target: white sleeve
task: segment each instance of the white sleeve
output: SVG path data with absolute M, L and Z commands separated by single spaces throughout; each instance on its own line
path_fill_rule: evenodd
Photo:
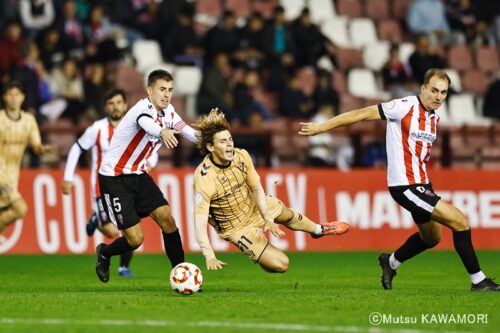
M 83 151 L 83 150 L 77 141 L 76 143 L 74 143 L 69 152 L 64 172 L 64 181 L 73 181 L 74 174 L 76 167 L 78 161 Z
M 407 98 L 401 99 L 395 99 L 378 105 L 379 112 L 382 119 L 393 120 L 399 120 L 403 118 L 409 110 L 411 108 L 405 107 L 405 105 L 410 106 L 409 102 Z
M 86 129 L 86 130 L 83 134 L 77 141 L 78 145 L 84 150 L 87 150 L 93 147 L 96 143 L 98 131 L 99 131 L 98 128 L 99 127 L 94 124 Z
M 142 113 L 137 119 L 137 121 L 138 125 L 150 135 L 157 137 L 160 137 L 160 133 L 163 128 L 158 124 L 154 121 L 152 117 L 145 113 Z

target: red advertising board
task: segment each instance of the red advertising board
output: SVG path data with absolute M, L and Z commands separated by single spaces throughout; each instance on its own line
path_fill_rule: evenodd
M 337 251 L 394 249 L 416 230 L 410 215 L 393 201 L 387 190 L 385 170 L 374 170 L 343 172 L 333 170 L 303 169 L 268 169 L 259 171 L 262 184 L 267 192 L 277 196 L 286 204 L 305 214 L 313 220 L 320 222 L 341 219 L 350 221 L 351 227 L 349 233 L 339 237 L 327 237 L 315 240 L 303 233 L 286 230 L 286 236 L 282 239 L 271 238 L 272 243 L 285 251 Z M 0 253 L 18 254 L 23 253 L 42 253 L 51 254 L 74 253 L 93 253 L 96 244 L 103 240 L 99 232 L 89 239 L 84 229 L 92 206 L 89 188 L 89 171 L 79 170 L 75 182 L 73 196 L 64 196 L 61 191 L 63 171 L 59 170 L 24 170 L 21 174 L 19 188 L 29 207 L 27 216 L 7 229 L 0 244 Z M 443 198 L 461 209 L 467 216 L 471 225 L 474 245 L 479 249 L 500 249 L 500 171 L 442 170 L 432 170 L 431 177 L 435 189 Z M 174 216 L 181 231 L 185 250 L 190 253 L 199 250 L 194 234 L 193 211 L 192 169 L 157 170 L 152 174 L 170 202 Z M 145 233 L 145 241 L 139 251 L 150 253 L 163 252 L 161 232 L 152 220 L 146 218 L 142 223 Z M 215 251 L 235 251 L 234 247 L 230 246 L 211 230 L 210 235 Z M 453 249 L 451 232 L 443 230 L 443 240 L 438 249 Z

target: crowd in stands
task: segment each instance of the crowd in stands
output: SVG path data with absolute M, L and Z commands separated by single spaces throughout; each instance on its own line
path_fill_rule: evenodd
M 156 66 L 173 69 L 174 79 L 179 80 L 175 68 L 189 67 L 201 73 L 194 94 L 178 95 L 173 105 L 189 119 L 216 107 L 222 109 L 233 124 L 240 146 L 246 147 L 259 165 L 292 165 L 337 167 L 345 171 L 353 166 L 381 167 L 385 165 L 384 138 L 378 127 L 355 128 L 352 132 L 341 131 L 312 138 L 302 138 L 295 135 L 299 120 L 320 121 L 351 109 L 417 93 L 426 70 L 433 67 L 445 68 L 454 81 L 449 95 L 472 99 L 471 118 L 455 117 L 460 111 L 451 108 L 451 99 L 443 113 L 442 124 L 451 128 L 472 125 L 486 126 L 492 134 L 487 145 L 494 145 L 500 117 L 500 53 L 500 2 L 486 0 L 180 0 L 2 0 L 0 7 L 0 84 L 10 81 L 20 81 L 26 92 L 25 110 L 34 113 L 42 128 L 48 131 L 65 122 L 75 139 L 82 127 L 103 116 L 103 94 L 112 87 L 125 83 L 130 105 L 144 96 L 142 74 Z M 462 146 L 451 130 L 442 147 L 437 147 L 438 161 L 450 166 L 443 151 Z M 151 63 L 152 52 L 134 52 L 143 41 L 151 42 L 159 51 L 157 63 Z M 184 165 L 194 164 L 194 154 L 186 154 Z M 142 66 L 140 57 L 149 57 L 149 65 Z M 493 150 L 490 157 L 497 157 L 500 164 L 500 151 Z M 135 74 L 123 79 L 125 68 Z M 476 135 L 467 132 L 461 130 L 460 135 Z

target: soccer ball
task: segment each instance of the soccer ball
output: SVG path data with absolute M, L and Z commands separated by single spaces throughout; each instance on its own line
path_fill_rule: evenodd
M 195 265 L 187 262 L 184 262 L 179 264 L 173 268 L 170 274 L 170 283 L 173 290 L 180 294 L 189 295 L 198 292 L 202 286 L 203 278 L 201 270 Z

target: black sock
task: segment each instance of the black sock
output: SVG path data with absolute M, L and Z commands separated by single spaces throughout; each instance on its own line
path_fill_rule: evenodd
M 130 246 L 128 242 L 124 236 L 123 236 L 119 238 L 118 238 L 111 243 L 106 246 L 102 249 L 101 254 L 107 257 L 110 257 L 114 255 L 122 254 L 126 252 L 135 250 L 138 247 L 134 247 Z
M 132 258 L 133 252 L 134 251 L 128 251 L 121 254 L 120 263 L 120 267 L 129 267 L 130 262 Z
M 184 251 L 183 251 L 181 238 L 178 229 L 172 233 L 168 233 L 162 232 L 165 250 L 166 254 L 169 259 L 171 263 L 172 267 L 174 267 L 178 264 L 184 262 Z
M 479 272 L 481 269 L 474 249 L 472 244 L 471 237 L 471 233 L 470 229 L 463 231 L 453 231 L 453 240 L 454 246 L 456 251 L 460 257 L 466 269 L 469 274 L 473 274 Z
M 417 232 L 408 238 L 404 244 L 394 252 L 394 257 L 401 263 L 417 255 L 422 252 L 431 247 L 422 240 L 419 233 Z

